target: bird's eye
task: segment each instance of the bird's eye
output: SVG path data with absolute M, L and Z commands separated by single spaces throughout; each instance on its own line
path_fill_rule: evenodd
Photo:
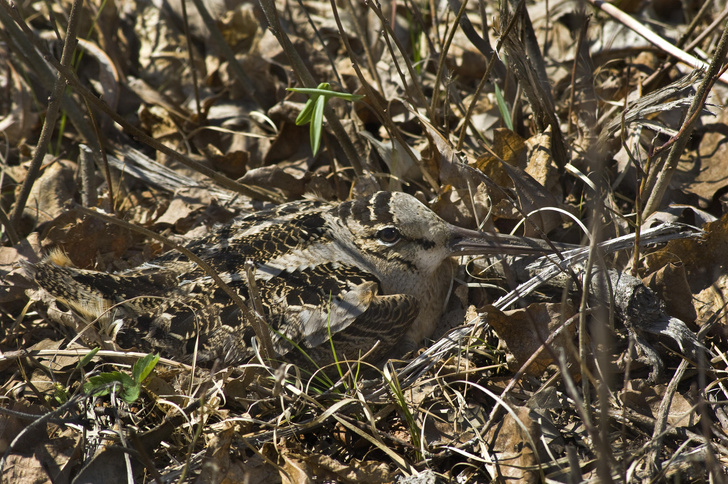
M 387 227 L 378 231 L 376 235 L 377 239 L 386 244 L 393 244 L 398 241 L 401 237 L 400 232 L 396 228 L 392 227 Z

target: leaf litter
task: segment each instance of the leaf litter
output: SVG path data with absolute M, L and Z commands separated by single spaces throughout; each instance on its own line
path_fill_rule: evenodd
M 728 463 L 728 416 L 725 412 L 726 291 L 724 123 L 726 90 L 719 80 L 688 121 L 685 116 L 707 74 L 674 60 L 608 15 L 575 2 L 389 2 L 185 2 L 158 7 L 155 2 L 29 2 L 21 7 L 1 1 L 0 20 L 5 28 L 0 116 L 1 195 L 0 300 L 0 442 L 2 482 L 482 482 L 508 478 L 523 481 L 723 481 Z M 340 200 L 379 189 L 405 190 L 421 198 L 447 220 L 462 226 L 549 238 L 555 253 L 549 260 L 463 260 L 435 339 L 415 354 L 364 376 L 353 362 L 342 368 L 340 381 L 312 378 L 291 365 L 271 367 L 258 359 L 236 368 L 195 368 L 163 357 L 143 379 L 134 365 L 151 355 L 120 349 L 114 338 L 118 320 L 87 321 L 62 303 L 38 298 L 21 269 L 60 249 L 74 266 L 109 272 L 133 267 L 238 215 L 306 196 Z M 718 67 L 706 79 L 716 81 L 724 58 L 725 16 L 718 5 L 662 2 L 621 7 L 644 27 Z M 312 154 L 309 127 L 295 124 L 307 98 L 286 88 L 314 88 L 321 83 L 365 98 L 353 103 L 331 99 L 321 117 L 319 153 Z M 64 97 L 50 98 L 65 40 L 80 41 Z M 164 236 L 165 243 L 129 227 L 107 224 L 81 210 L 83 204 Z M 42 124 L 53 103 L 61 102 L 61 114 L 47 143 L 40 142 Z M 110 384 L 95 395 L 88 383 Z M 681 151 L 666 164 L 671 146 Z M 102 97 L 106 109 L 88 96 Z M 665 193 L 655 206 L 653 193 Z

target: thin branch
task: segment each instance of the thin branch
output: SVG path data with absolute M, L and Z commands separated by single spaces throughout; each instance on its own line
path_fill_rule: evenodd
M 677 168 L 680 157 L 684 151 L 688 141 L 704 107 L 708 96 L 719 75 L 721 67 L 728 53 L 728 25 L 724 29 L 710 65 L 703 81 L 698 88 L 679 133 L 668 143 L 674 142 L 662 169 L 658 171 L 657 169 L 648 175 L 653 178 L 652 173 L 656 173 L 656 179 L 653 186 L 649 179 L 646 185 L 650 195 L 642 212 L 642 218 L 645 219 L 658 208 L 670 183 L 671 179 Z M 655 188 L 650 190 L 651 185 Z
M 694 68 L 708 69 L 708 65 L 702 61 L 682 50 L 678 48 L 650 30 L 629 15 L 620 10 L 616 7 L 602 0 L 587 0 L 593 5 L 617 20 L 652 44 L 686 64 Z M 720 79 L 723 83 L 728 84 L 728 75 L 723 74 Z

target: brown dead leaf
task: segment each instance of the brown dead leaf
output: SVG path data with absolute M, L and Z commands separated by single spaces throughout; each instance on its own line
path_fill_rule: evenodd
M 37 224 L 49 221 L 59 216 L 65 211 L 64 204 L 71 199 L 75 190 L 75 175 L 76 167 L 74 163 L 66 160 L 60 160 L 50 165 L 35 182 L 31 191 L 24 213 L 30 215 Z M 51 156 L 47 156 L 46 161 L 52 160 Z
M 554 197 L 554 202 L 558 203 L 558 201 L 563 200 L 563 191 L 561 186 L 559 170 L 551 152 L 551 127 L 549 126 L 544 133 L 537 134 L 525 141 L 528 150 L 527 157 L 527 164 L 525 171 L 531 176 L 549 193 Z
M 71 429 L 59 431 L 54 424 L 49 426 L 37 426 L 25 433 L 10 451 L 2 476 L 2 483 L 45 483 L 68 482 L 70 475 L 71 468 L 78 464 L 80 435 Z M 20 420 L 14 417 L 2 415 L 0 419 L 0 452 L 5 453 L 13 440 L 28 424 L 28 420 Z M 44 406 L 29 406 L 18 403 L 12 403 L 11 410 L 32 414 L 37 414 L 39 419 L 47 410 Z
M 269 148 L 265 153 L 264 162 L 267 165 L 271 165 L 277 162 L 285 160 L 303 160 L 308 159 L 311 155 L 311 149 L 309 143 L 310 134 L 307 126 L 297 126 L 292 123 L 284 123 L 279 127 L 279 131 Z
M 19 263 L 21 260 L 33 263 L 38 262 L 41 257 L 41 250 L 38 241 L 37 233 L 33 233 L 14 247 L 0 247 L 0 303 L 4 304 L 4 309 L 11 310 L 11 302 L 17 305 L 25 303 L 25 297 L 24 293 L 31 285 L 29 281 L 24 276 L 24 271 L 20 268 Z
M 310 171 L 304 170 L 298 170 L 298 173 L 291 173 L 292 170 L 285 170 L 278 165 L 274 165 L 250 169 L 239 181 L 244 184 L 260 186 L 278 192 L 286 199 L 292 199 L 299 198 L 305 191 L 306 183 L 310 180 L 311 176 Z
M 721 191 L 728 185 L 728 165 L 725 161 L 728 157 L 728 139 L 726 135 L 726 123 L 728 123 L 728 109 L 723 109 L 717 123 L 709 126 L 699 145 L 697 156 L 684 157 L 675 175 L 675 181 L 683 191 L 697 196 L 699 207 L 706 208 L 710 206 L 714 199 L 716 192 Z
M 243 461 L 236 459 L 232 461 L 224 479 L 220 484 L 247 483 L 274 484 L 282 483 L 279 472 L 276 468 L 260 456 L 256 454 L 250 458 Z
M 196 482 L 198 484 L 217 484 L 229 480 L 237 474 L 237 467 L 231 467 L 230 451 L 230 447 L 235 434 L 235 427 L 231 425 L 227 428 L 214 432 L 210 440 L 207 445 L 206 454 L 202 467 L 202 471 Z M 231 476 L 231 470 L 233 475 Z
M 527 483 L 538 482 L 538 456 L 533 448 L 533 443 L 538 443 L 540 436 L 540 430 L 538 425 L 530 416 L 530 410 L 526 407 L 511 407 L 515 412 L 515 418 L 511 413 L 507 413 L 504 418 L 499 421 L 496 427 L 492 428 L 487 434 L 487 438 L 493 442 L 492 447 L 498 457 L 496 465 L 497 469 L 496 475 L 501 476 L 507 482 L 511 481 Z
M 139 460 L 128 453 L 123 448 L 115 446 L 110 446 L 104 448 L 90 459 L 78 473 L 74 478 L 74 482 L 97 483 L 111 483 L 134 482 L 141 478 L 143 470 L 143 466 Z M 132 471 L 132 476 L 129 476 L 127 470 L 127 458 L 130 463 Z
M 657 418 L 660 405 L 665 397 L 666 385 L 662 384 L 656 385 L 646 384 L 645 380 L 634 379 L 627 382 L 627 389 L 620 394 L 620 399 L 624 405 L 644 415 L 651 416 Z M 700 415 L 689 400 L 677 391 L 672 397 L 668 417 L 668 425 L 680 428 L 692 428 L 700 423 Z
M 324 481 L 330 481 L 353 484 L 362 482 L 371 483 L 379 483 L 392 482 L 389 467 L 385 462 L 375 461 L 364 461 L 353 458 L 348 464 L 344 464 L 332 456 L 319 452 L 312 453 L 292 441 L 288 441 L 285 446 L 277 446 L 277 456 L 284 462 L 280 470 L 280 476 L 282 484 L 314 483 Z
M 705 224 L 703 228 L 705 235 L 699 239 L 680 239 L 669 242 L 664 248 L 652 254 L 646 259 L 648 272 L 654 272 L 672 262 L 678 261 L 683 264 L 686 278 L 691 293 L 697 295 L 693 302 L 698 313 L 697 324 L 704 324 L 711 315 L 724 313 L 728 298 L 725 291 L 728 262 L 728 213 L 718 221 Z
M 242 177 L 245 172 L 249 157 L 249 153 L 245 151 L 231 151 L 224 154 L 220 152 L 215 153 L 210 145 L 208 152 L 209 159 L 215 169 L 219 170 L 229 177 L 235 179 Z
M 521 210 L 527 214 L 542 208 L 560 206 L 561 192 L 553 187 L 558 186 L 558 171 L 550 151 L 550 140 L 548 129 L 544 134 L 549 142 L 542 146 L 543 139 L 537 136 L 528 141 L 509 130 L 501 128 L 494 131 L 494 142 L 493 151 L 496 156 L 488 154 L 478 159 L 475 166 L 482 171 L 501 188 L 513 188 L 518 200 Z M 509 219 L 521 219 L 521 213 L 513 207 L 512 201 L 500 190 L 488 187 L 488 191 L 493 203 L 493 215 Z M 552 211 L 541 211 L 531 215 L 529 220 L 546 233 L 562 223 L 561 215 Z M 527 236 L 538 235 L 539 231 L 527 223 L 524 230 Z M 529 160 L 526 158 L 528 144 L 531 144 Z M 548 184 L 554 194 L 545 188 L 544 183 Z M 534 149 L 537 144 L 541 149 Z
M 125 229 L 114 226 L 108 226 L 96 219 L 83 217 L 75 210 L 67 210 L 48 224 L 41 236 L 41 242 L 45 251 L 55 247 L 59 248 L 64 251 L 78 268 L 94 268 L 100 257 L 109 256 L 111 260 L 118 259 L 133 243 L 136 237 Z
M 697 315 L 695 309 L 692 304 L 692 295 L 687 278 L 684 265 L 679 261 L 674 262 L 670 262 L 644 279 L 643 282 L 659 296 L 666 304 L 667 312 L 672 315 L 684 321 L 695 321 Z
M 710 321 L 715 317 L 719 317 L 719 321 L 723 322 L 721 327 L 724 337 L 728 337 L 728 327 L 725 323 L 726 308 L 728 308 L 728 275 L 725 274 L 720 276 L 713 284 L 696 294 L 694 298 L 694 303 L 697 313 L 696 323 L 701 326 Z
M 574 312 L 571 307 L 560 304 L 534 303 L 525 308 L 502 312 L 490 305 L 484 308 L 488 323 L 505 342 L 516 361 L 516 370 L 536 352 L 552 333 L 562 325 Z M 538 376 L 550 365 L 554 362 L 554 356 L 559 352 L 545 348 L 526 370 L 529 375 Z M 567 348 L 567 339 L 572 339 L 575 332 L 574 325 L 570 325 L 566 330 L 556 337 L 550 348 Z
M 77 367 L 82 356 L 72 356 L 57 354 L 50 354 L 48 355 L 42 355 L 35 357 L 36 361 L 42 364 L 51 372 L 55 374 L 64 371 L 73 370 Z M 61 340 L 55 341 L 46 339 L 28 348 L 32 351 L 47 350 L 60 350 L 62 346 L 64 350 L 88 350 L 87 348 L 77 343 L 71 343 L 67 345 L 65 341 Z M 94 358 L 94 361 L 98 361 L 98 358 Z
M 219 21 L 220 27 L 227 44 L 237 52 L 247 52 L 251 47 L 257 34 L 260 29 L 259 23 L 255 16 L 253 3 L 241 3 L 232 8 L 221 5 L 222 15 Z M 220 2 L 220 4 L 225 4 L 225 2 Z M 213 41 L 210 38 L 208 42 Z
M 484 184 L 479 184 L 475 190 L 469 190 L 466 188 L 458 189 L 454 188 L 441 194 L 436 203 L 430 207 L 445 220 L 456 225 L 464 227 L 475 227 L 484 221 L 489 222 L 483 229 L 492 230 L 492 221 L 488 218 L 491 208 L 491 199 L 487 189 Z
M 168 53 L 176 51 L 179 41 L 183 37 L 180 23 L 178 28 L 173 18 L 167 14 L 167 9 L 159 9 L 150 4 L 138 4 L 134 17 L 134 40 L 140 44 L 134 49 L 135 71 L 141 79 L 153 86 L 163 86 L 163 90 L 167 93 L 180 88 L 182 84 L 188 85 L 191 80 L 191 72 L 187 67 L 188 60 L 184 56 L 168 55 Z M 190 12 L 197 11 L 193 8 L 188 8 Z M 200 55 L 196 52 L 195 57 L 199 59 Z
M 173 226 L 178 233 L 185 233 L 190 228 L 188 223 L 184 222 L 195 214 L 201 211 L 205 208 L 205 204 L 193 200 L 188 197 L 175 197 L 171 202 L 164 214 L 156 220 L 155 224 L 161 226 Z
M 38 118 L 38 113 L 32 109 L 32 91 L 24 78 L 24 76 L 16 71 L 12 63 L 8 62 L 6 64 L 8 78 L 7 79 L 8 83 L 5 87 L 10 105 L 3 105 L 3 109 L 7 109 L 0 118 L 0 131 L 6 139 L 9 145 L 15 145 L 25 138 L 31 137 L 31 130 Z
M 281 456 L 284 462 L 284 463 L 280 472 L 281 482 L 284 484 L 309 484 L 313 482 L 312 478 L 313 474 L 312 470 L 305 461 L 301 457 L 289 452 L 284 452 Z
M 528 216 L 528 222 L 524 224 L 524 236 L 535 236 L 546 233 L 559 226 L 562 222 L 562 216 L 557 212 L 550 210 L 540 210 L 549 207 L 560 207 L 559 201 L 538 182 L 526 172 L 508 164 L 503 164 L 503 167 L 513 182 L 521 210 Z
M 167 110 L 156 105 L 148 106 L 144 105 L 140 111 L 139 118 L 142 128 L 146 131 L 154 138 L 160 140 L 164 140 L 167 145 L 177 148 L 182 148 L 181 138 L 179 128 L 170 114 Z
M 501 164 L 501 160 L 511 166 L 517 166 L 523 169 L 526 167 L 526 147 L 525 140 L 517 134 L 510 130 L 503 128 L 494 129 L 494 138 L 492 150 L 495 156 L 489 153 L 482 156 L 475 162 L 475 167 L 483 172 L 494 182 L 499 186 L 506 188 L 513 186 L 509 176 Z
M 355 459 L 348 465 L 343 464 L 337 460 L 325 454 L 314 454 L 304 458 L 316 476 L 332 475 L 339 482 L 356 483 L 365 482 L 374 484 L 390 482 L 391 480 L 389 469 L 386 463 L 373 461 L 359 461 Z

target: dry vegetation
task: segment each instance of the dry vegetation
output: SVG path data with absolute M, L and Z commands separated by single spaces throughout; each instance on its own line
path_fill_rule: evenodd
M 0 448 L 3 482 L 351 482 L 438 482 L 725 481 L 728 452 L 725 373 L 728 243 L 725 84 L 726 2 L 663 0 L 620 4 L 635 24 L 628 29 L 615 19 L 619 11 L 580 1 L 358 1 L 197 1 L 160 8 L 152 1 L 0 1 L 0 126 L 2 245 L 0 253 Z M 194 368 L 162 357 L 152 371 L 103 396 L 88 393 L 91 378 L 118 373 L 129 375 L 144 353 L 121 350 L 98 326 L 68 328 L 69 308 L 36 298 L 20 267 L 60 247 L 78 267 L 112 272 L 132 267 L 163 252 L 167 242 L 182 243 L 239 214 L 312 194 L 336 201 L 378 190 L 402 190 L 418 195 L 447 220 L 462 226 L 518 233 L 586 246 L 539 285 L 529 278 L 548 272 L 515 262 L 463 261 L 435 342 L 405 361 L 361 373 L 353 362 L 338 383 L 259 360 L 238 368 Z M 366 97 L 360 101 L 330 100 L 319 153 L 312 156 L 308 127 L 294 123 L 308 97 L 285 89 L 321 84 Z M 101 221 L 90 208 L 149 231 Z M 658 48 L 642 39 L 650 30 L 668 41 Z

